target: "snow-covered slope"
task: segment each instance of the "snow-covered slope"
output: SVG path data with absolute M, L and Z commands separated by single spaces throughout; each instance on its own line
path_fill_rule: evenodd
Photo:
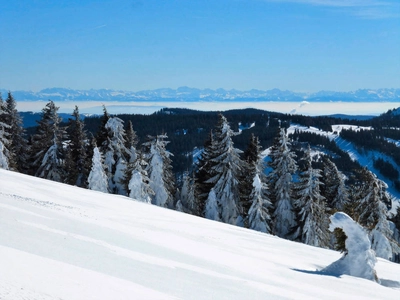
M 340 257 L 339 253 L 287 241 L 268 235 L 200 218 L 138 202 L 121 196 L 115 196 L 73 187 L 0 169 L 0 299 L 230 299 L 400 299 L 400 265 L 383 260 L 378 260 L 376 271 L 383 285 L 364 279 L 347 276 L 339 277 L 324 275 L 316 271 L 322 269 Z

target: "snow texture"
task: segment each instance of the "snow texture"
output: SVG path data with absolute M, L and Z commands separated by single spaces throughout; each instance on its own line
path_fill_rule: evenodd
M 347 237 L 345 244 L 347 252 L 344 256 L 324 269 L 323 272 L 326 273 L 339 276 L 344 274 L 367 279 L 373 281 L 380 282 L 374 268 L 377 261 L 374 251 L 371 248 L 371 244 L 367 234 L 363 228 L 350 217 L 346 214 L 342 212 L 338 212 L 330 217 L 331 224 L 330 225 L 329 230 L 333 232 L 335 228 L 339 228 L 343 230 Z
M 378 258 L 376 268 L 383 286 L 372 281 L 348 276 L 335 277 L 322 275 L 314 271 L 340 258 L 340 253 L 289 241 L 270 235 L 146 204 L 123 196 L 97 192 L 0 169 L 0 299 L 9 300 L 35 299 L 40 300 L 61 299 L 65 300 L 154 299 L 192 299 L 196 300 L 223 299 L 237 300 L 250 299 L 262 299 L 333 300 L 340 299 L 387 300 L 400 299 L 400 265 Z

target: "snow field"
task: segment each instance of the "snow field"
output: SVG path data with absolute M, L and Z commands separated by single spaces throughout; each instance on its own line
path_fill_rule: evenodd
M 288 241 L 269 235 L 193 216 L 135 201 L 125 197 L 87 190 L 0 169 L 0 299 L 210 299 L 400 299 L 400 265 L 379 259 L 376 266 L 377 273 L 383 285 L 368 280 L 344 275 L 340 277 L 322 275 L 319 271 L 341 257 L 340 253 Z

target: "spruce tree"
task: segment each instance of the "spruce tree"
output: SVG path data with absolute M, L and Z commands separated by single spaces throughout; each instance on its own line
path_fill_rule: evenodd
M 66 139 L 66 130 L 60 127 L 61 118 L 59 116 L 57 112 L 59 108 L 55 106 L 54 101 L 49 101 L 42 110 L 41 120 L 37 121 L 38 125 L 36 132 L 32 137 L 31 156 L 31 172 L 36 176 L 51 179 L 58 181 L 64 181 L 64 177 L 65 175 L 63 171 L 64 165 L 64 154 L 62 142 Z
M 148 137 L 149 141 L 143 144 L 146 148 L 146 160 L 148 164 L 146 171 L 149 175 L 150 182 L 150 186 L 154 193 L 152 197 L 152 204 L 159 206 L 170 208 L 174 208 L 175 180 L 172 172 L 171 159 L 172 154 L 166 149 L 166 145 L 170 142 L 166 140 L 169 137 L 165 134 L 154 137 L 150 136 Z
M 88 177 L 88 188 L 92 190 L 108 193 L 108 179 L 104 169 L 103 158 L 101 152 L 100 152 L 98 147 L 94 147 L 93 152 L 92 163 L 91 170 Z
M 234 147 L 234 144 L 232 140 L 234 133 L 230 127 L 226 118 L 220 113 L 218 123 L 215 129 L 214 148 L 213 158 L 211 160 L 214 165 L 210 168 L 215 175 L 206 182 L 212 184 L 216 197 L 220 211 L 222 222 L 230 224 L 243 226 L 243 218 L 240 214 L 239 206 L 240 204 L 240 200 L 239 185 L 241 170 L 243 163 L 239 156 L 242 151 Z
M 217 197 L 213 188 L 212 188 L 208 195 L 205 206 L 205 218 L 209 219 L 210 220 L 221 221 Z
M 306 244 L 314 246 L 328 248 L 330 240 L 329 231 L 329 219 L 326 210 L 325 198 L 320 194 L 320 187 L 322 184 L 320 180 L 321 176 L 321 170 L 313 168 L 312 162 L 311 150 L 309 146 L 305 152 L 303 160 L 305 162 L 304 167 L 305 168 L 300 174 L 299 182 L 296 185 L 296 190 L 297 198 L 295 201 L 295 207 L 298 211 L 298 225 L 294 234 L 294 238 Z
M 336 212 L 337 211 L 344 211 L 345 207 L 349 202 L 349 196 L 347 188 L 345 184 L 345 176 L 339 171 L 334 163 L 330 159 L 326 158 L 323 162 L 324 166 L 323 175 L 324 189 L 324 196 L 326 200 L 328 207 Z
M 88 138 L 84 129 L 84 123 L 81 119 L 78 108 L 76 105 L 72 115 L 73 118 L 69 119 L 68 131 L 70 139 L 68 147 L 68 151 L 66 157 L 66 168 L 68 169 L 66 182 L 69 184 L 74 185 L 81 187 L 86 187 L 87 183 L 87 179 L 90 171 L 90 165 L 88 162 Z
M 214 184 L 208 182 L 208 180 L 214 176 L 212 168 L 214 164 L 212 160 L 214 156 L 214 147 L 215 145 L 212 131 L 210 131 L 208 138 L 204 144 L 203 150 L 195 166 L 194 183 L 195 203 L 196 201 L 197 211 L 196 215 L 200 216 L 205 217 L 205 213 L 206 203 L 209 194 Z
M 368 231 L 371 242 L 371 248 L 375 251 L 377 256 L 387 259 L 391 259 L 394 254 L 400 253 L 400 248 L 398 243 L 392 239 L 393 232 L 392 231 L 388 219 L 388 211 L 386 203 L 390 202 L 390 198 L 386 190 L 387 189 L 387 185 L 376 177 L 372 172 L 365 168 L 363 168 L 360 173 L 360 177 L 362 180 L 362 185 L 358 192 L 358 198 L 355 210 L 356 220 Z
M 248 214 L 251 207 L 253 203 L 253 197 L 252 193 L 254 186 L 254 180 L 257 173 L 257 168 L 259 164 L 260 158 L 260 150 L 259 141 L 257 137 L 252 134 L 247 148 L 244 153 L 243 158 L 243 165 L 241 174 L 240 187 L 240 210 L 244 220 L 244 226 L 248 228 L 249 227 L 248 218 Z
M 103 104 L 103 114 L 101 118 L 100 119 L 100 125 L 96 135 L 95 138 L 100 151 L 103 153 L 107 152 L 106 151 L 107 146 L 106 142 L 108 138 L 109 133 L 107 128 L 106 127 L 107 122 L 110 118 L 110 116 L 105 106 Z
M 10 144 L 10 142 L 8 138 L 9 134 L 7 131 L 9 127 L 4 121 L 5 112 L 5 108 L 4 103 L 0 94 L 0 168 L 7 170 L 9 170 L 9 161 L 10 153 L 7 148 L 6 146 Z
M 268 181 L 270 189 L 270 196 L 274 206 L 273 219 L 273 224 L 272 233 L 273 233 L 280 237 L 287 238 L 292 229 L 296 226 L 296 220 L 293 205 L 293 184 L 292 179 L 297 169 L 297 165 L 295 159 L 295 155 L 291 150 L 291 145 L 284 129 L 282 127 L 279 132 L 279 137 L 276 139 L 269 155 L 270 159 L 268 165 L 272 170 L 268 175 Z
M 122 183 L 126 184 L 125 188 L 128 192 L 129 197 L 145 203 L 151 203 L 151 199 L 154 195 L 154 191 L 150 188 L 150 180 L 147 173 L 146 169 L 148 164 L 145 159 L 143 152 L 136 152 L 136 157 L 135 161 L 128 163 Z
M 183 182 L 180 194 L 179 204 L 181 208 L 179 210 L 190 214 L 196 215 L 198 214 L 197 209 L 197 203 L 195 198 L 194 181 L 194 177 L 189 174 L 186 171 L 183 176 Z
M 9 149 L 12 154 L 10 157 L 10 163 L 11 169 L 24 173 L 28 172 L 27 171 L 28 159 L 28 145 L 27 141 L 24 137 L 25 131 L 23 127 L 22 119 L 16 107 L 16 102 L 11 92 L 8 92 L 7 98 L 5 102 L 5 123 L 9 126 L 7 130 L 9 134 Z
M 63 159 L 64 155 L 61 144 L 59 140 L 55 134 L 53 140 L 53 145 L 50 146 L 46 152 L 37 171 L 36 176 L 42 178 L 59 182 L 63 182 L 63 181 L 66 176 L 64 168 L 64 161 Z
M 106 140 L 102 143 L 103 154 L 105 158 L 106 173 L 109 179 L 109 188 L 111 192 L 116 194 L 127 195 L 123 182 L 125 171 L 128 161 L 127 157 L 129 152 L 125 145 L 125 131 L 123 127 L 123 122 L 120 118 L 116 117 L 110 117 L 105 126 L 108 134 Z
M 260 179 L 261 174 L 256 173 L 254 177 L 253 183 L 253 187 L 252 191 L 250 195 L 250 199 L 252 204 L 249 209 L 248 216 L 248 227 L 251 229 L 267 233 L 271 233 L 271 217 L 270 215 L 271 203 L 268 197 L 268 192 L 266 184 Z
M 138 142 L 138 138 L 136 133 L 133 128 L 132 122 L 130 121 L 129 121 L 125 136 L 125 147 L 128 151 L 128 155 L 129 157 L 128 161 L 131 162 L 135 161 L 136 159 L 137 146 Z

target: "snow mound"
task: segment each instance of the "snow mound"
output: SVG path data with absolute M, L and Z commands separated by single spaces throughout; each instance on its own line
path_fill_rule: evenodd
M 371 248 L 371 244 L 367 234 L 362 227 L 346 214 L 342 212 L 338 212 L 333 215 L 330 218 L 331 223 L 329 228 L 330 232 L 337 228 L 343 229 L 347 237 L 345 244 L 348 252 L 344 256 L 327 267 L 322 272 L 338 276 L 343 275 L 347 275 L 364 278 L 373 281 L 380 282 L 377 276 L 374 268 L 377 261 L 374 251 Z

